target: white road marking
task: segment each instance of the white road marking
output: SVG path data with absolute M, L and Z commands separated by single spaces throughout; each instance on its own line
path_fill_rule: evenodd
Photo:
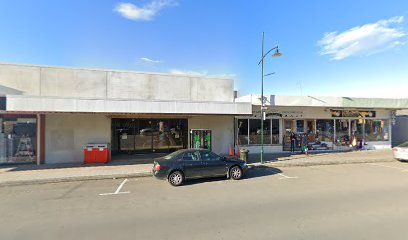
M 105 193 L 99 194 L 100 196 L 111 195 L 123 194 L 130 193 L 129 191 L 124 192 L 120 192 L 120 191 L 123 187 L 124 185 L 128 180 L 129 179 L 125 179 L 119 186 L 115 192 L 113 193 Z
M 282 176 L 278 179 L 296 179 L 299 177 L 295 176 L 293 177 L 287 176 L 281 173 L 278 173 L 278 175 Z
M 408 170 L 407 168 L 403 168 L 391 166 L 383 165 L 384 164 L 369 163 L 371 165 L 383 167 L 388 168 L 402 170 L 400 171 L 404 172 L 408 171 Z
M 292 176 L 294 177 L 288 176 L 286 175 L 273 170 L 268 170 L 271 172 L 275 174 L 279 174 L 277 175 L 282 176 L 277 179 L 295 179 L 299 178 L 296 176 Z

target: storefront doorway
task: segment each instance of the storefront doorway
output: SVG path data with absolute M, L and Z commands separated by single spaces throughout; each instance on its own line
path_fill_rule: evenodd
M 116 119 L 112 119 L 112 137 L 111 144 L 112 154 L 126 154 L 149 153 L 169 153 L 181 149 L 187 148 L 188 140 L 188 136 L 187 119 Z
M 0 164 L 28 163 L 36 163 L 36 139 L 37 135 L 36 130 L 36 116 L 14 115 L 6 114 L 4 115 L 0 115 Z

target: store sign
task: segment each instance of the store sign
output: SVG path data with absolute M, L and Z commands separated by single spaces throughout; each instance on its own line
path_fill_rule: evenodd
M 367 118 L 371 118 L 376 117 L 376 112 L 374 111 L 367 111 L 349 110 L 332 110 L 331 113 L 332 117 L 348 117 Z

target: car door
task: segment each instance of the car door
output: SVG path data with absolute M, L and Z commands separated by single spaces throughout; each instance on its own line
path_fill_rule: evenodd
M 210 151 L 200 151 L 200 156 L 201 160 L 203 163 L 203 169 L 202 171 L 204 176 L 207 177 L 225 175 L 227 172 L 227 166 L 223 158 L 214 153 Z
M 201 169 L 202 171 L 202 163 L 199 156 L 198 151 L 188 151 L 183 154 L 182 161 L 181 159 L 184 172 L 186 178 L 197 178 L 202 176 Z

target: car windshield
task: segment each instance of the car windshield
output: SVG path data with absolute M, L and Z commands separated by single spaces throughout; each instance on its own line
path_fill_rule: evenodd
M 401 147 L 408 148 L 408 142 L 405 142 L 401 144 L 396 147 Z
M 163 159 L 170 160 L 175 158 L 182 152 L 180 151 L 176 151 L 163 157 Z

